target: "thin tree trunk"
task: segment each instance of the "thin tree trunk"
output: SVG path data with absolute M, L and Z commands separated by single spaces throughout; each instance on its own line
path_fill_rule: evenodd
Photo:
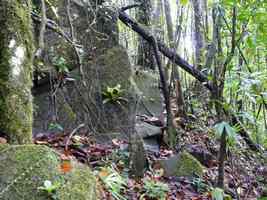
M 169 75 L 168 71 L 171 65 L 171 77 L 170 76 L 168 83 L 170 84 L 169 91 L 170 95 L 171 93 L 171 87 L 173 81 L 176 93 L 176 101 L 178 110 L 176 114 L 177 117 L 181 117 L 185 118 L 186 114 L 185 109 L 184 99 L 182 91 L 182 88 L 180 80 L 179 73 L 177 66 L 175 64 L 171 64 L 171 60 L 169 60 L 166 66 L 166 71 L 167 71 L 166 75 Z M 174 35 L 173 26 L 171 15 L 170 5 L 169 4 L 169 0 L 164 0 L 164 4 L 166 20 L 168 37 L 169 41 L 169 45 L 175 52 L 179 45 L 181 30 L 180 26 L 181 28 L 182 16 L 182 12 L 180 17 L 179 15 L 179 21 L 176 23 L 180 23 L 177 26 L 177 31 L 176 36 L 178 37 L 176 44 Z M 167 78 L 168 80 L 168 76 L 166 76 Z
M 141 37 L 139 37 L 138 49 L 137 56 L 137 65 L 139 65 L 143 67 L 145 69 L 155 69 L 155 65 L 153 53 L 153 50 L 148 42 Z M 136 17 L 138 22 L 139 23 L 151 30 L 152 29 L 151 18 L 151 13 L 152 7 L 151 0 L 134 0 L 138 3 L 142 5 L 137 9 Z
M 204 57 L 204 44 L 205 46 L 204 33 L 204 12 L 201 5 L 203 0 L 192 0 L 193 9 L 194 13 L 194 33 L 195 51 L 195 58 L 196 66 L 200 69 L 202 68 Z
M 158 68 L 161 82 L 162 87 L 162 91 L 164 98 L 165 102 L 165 106 L 167 115 L 167 118 L 166 131 L 168 135 L 169 141 L 168 141 L 171 148 L 173 148 L 176 144 L 176 131 L 173 125 L 173 119 L 171 111 L 170 102 L 170 98 L 166 80 L 164 73 L 164 71 L 161 60 L 159 55 L 159 51 L 157 41 L 155 38 L 152 38 L 152 44 L 154 51 L 154 53 Z

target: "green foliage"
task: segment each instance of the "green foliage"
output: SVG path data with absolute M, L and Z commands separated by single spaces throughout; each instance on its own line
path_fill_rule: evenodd
M 101 180 L 104 184 L 107 190 L 110 192 L 114 199 L 119 200 L 126 200 L 121 193 L 122 192 L 126 190 L 127 183 L 124 177 L 122 177 L 112 166 L 110 167 L 103 167 L 98 174 Z
M 63 131 L 64 129 L 60 124 L 56 123 L 50 123 L 48 129 L 52 131 L 52 130 L 55 131 Z
M 186 6 L 188 4 L 188 0 L 180 0 L 180 3 L 184 6 Z
M 196 177 L 197 178 L 193 178 L 192 183 L 191 183 L 193 187 L 194 187 L 197 192 L 205 192 L 208 188 L 209 186 L 206 184 L 204 182 L 202 178 Z
M 167 194 L 169 190 L 169 189 L 168 185 L 162 182 L 151 179 L 145 179 L 144 182 L 144 188 L 145 192 L 141 197 L 140 199 L 144 199 L 144 197 L 148 197 L 154 199 L 162 200 L 166 199 Z
M 38 187 L 39 190 L 45 191 L 48 197 L 54 200 L 57 199 L 56 196 L 56 190 L 60 187 L 60 183 L 56 182 L 57 183 L 53 183 L 49 180 L 45 180 L 43 186 Z
M 68 73 L 69 71 L 69 69 L 67 65 L 66 59 L 62 57 L 58 57 L 54 59 L 53 63 L 56 69 L 59 73 Z
M 236 140 L 236 134 L 238 130 L 238 127 L 233 127 L 228 123 L 224 121 L 223 121 L 219 123 L 214 126 L 214 128 L 217 134 L 217 136 L 219 139 L 225 130 L 227 137 L 227 142 L 228 146 L 233 146 L 235 144 Z
M 211 193 L 212 195 L 212 200 L 223 200 L 224 198 L 224 191 L 220 188 L 214 188 Z
M 128 103 L 127 99 L 122 97 L 123 93 L 123 89 L 122 91 L 121 86 L 122 85 L 118 84 L 114 87 L 110 87 L 106 86 L 108 87 L 102 92 L 103 100 L 103 104 L 110 103 L 116 103 L 121 105 L 122 102 Z

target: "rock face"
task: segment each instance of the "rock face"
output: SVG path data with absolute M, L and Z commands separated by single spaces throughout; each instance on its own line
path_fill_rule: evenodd
M 145 114 L 149 115 L 153 114 L 154 116 L 158 116 L 162 113 L 163 109 L 163 100 L 160 94 L 159 83 L 159 78 L 155 71 L 146 71 L 138 69 L 137 68 L 133 77 L 138 93 L 140 97 L 140 104 L 138 107 L 137 113 L 140 114 Z
M 62 87 L 58 88 L 56 93 L 52 97 L 49 84 L 46 91 L 42 92 L 35 93 L 35 110 L 34 131 L 37 132 L 43 131 L 48 129 L 50 123 L 59 123 L 66 129 L 71 130 L 81 123 L 85 123 L 88 132 L 101 133 L 118 131 L 127 133 L 133 131 L 135 111 L 135 96 L 131 84 L 132 71 L 127 52 L 118 43 L 118 36 L 117 17 L 115 12 L 103 6 L 99 6 L 96 13 L 93 14 L 90 10 L 84 9 L 83 3 L 79 4 L 80 1 L 75 1 L 71 8 L 73 23 L 76 34 L 77 43 L 83 45 L 81 53 L 83 58 L 82 63 L 83 75 L 79 71 L 73 48 L 53 33 L 47 33 L 47 49 L 49 57 L 47 60 L 51 60 L 55 57 L 62 57 L 66 58 L 66 64 L 71 70 L 68 76 L 76 80 L 66 84 Z M 117 87 L 120 84 L 122 92 L 119 97 L 126 100 L 104 103 L 103 93 L 108 87 L 113 88 Z M 57 4 L 59 14 L 65 31 L 70 30 L 67 21 L 65 1 L 59 0 Z
M 45 181 L 51 181 L 52 185 L 58 183 L 58 187 L 55 191 L 55 196 L 63 200 L 97 200 L 98 196 L 96 183 L 96 179 L 88 167 L 77 163 L 73 161 L 72 164 L 73 168 L 69 173 L 64 173 L 59 170 L 60 164 L 61 164 L 57 155 L 52 150 L 45 146 L 29 145 L 14 146 L 4 145 L 0 145 L 0 199 L 7 200 L 45 200 L 49 199 L 48 193 L 37 188 L 42 187 Z
M 158 163 L 160 167 L 164 169 L 164 175 L 167 176 L 178 176 L 192 177 L 195 175 L 202 176 L 204 172 L 204 168 L 199 161 L 192 156 L 192 155 L 185 151 L 184 151 L 180 153 L 180 154 L 172 156 L 170 158 L 159 160 L 156 162 Z

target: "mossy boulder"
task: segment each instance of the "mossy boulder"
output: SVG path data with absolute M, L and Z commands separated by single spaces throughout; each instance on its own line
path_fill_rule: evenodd
M 59 187 L 55 190 L 55 195 L 58 199 L 67 200 L 98 200 L 96 179 L 89 168 L 87 166 L 79 164 L 74 161 L 71 161 L 72 170 L 65 173 L 60 170 L 61 162 L 57 154 L 51 149 L 45 146 L 29 145 L 15 145 L 11 146 L 7 145 L 0 145 L 0 199 L 7 200 L 46 200 L 50 198 L 47 192 L 39 189 L 41 188 L 46 180 L 51 181 L 52 185 L 58 183 Z
M 180 154 L 169 157 L 171 158 L 159 160 L 158 161 L 157 163 L 161 166 L 160 167 L 164 169 L 164 175 L 167 176 L 176 176 L 180 177 L 181 176 L 188 177 L 192 177 L 196 175 L 201 176 L 204 174 L 204 168 L 199 161 L 195 158 L 189 153 L 185 151 L 184 151 L 180 153 Z

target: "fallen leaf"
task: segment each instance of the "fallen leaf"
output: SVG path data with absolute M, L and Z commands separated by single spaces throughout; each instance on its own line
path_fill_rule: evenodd
M 6 144 L 7 142 L 7 140 L 5 138 L 1 137 L 0 138 L 0 144 Z
M 108 176 L 109 174 L 107 170 L 108 169 L 103 168 L 99 173 L 99 175 L 98 173 L 99 177 L 103 178 Z
M 60 166 L 60 168 L 61 172 L 66 173 L 70 172 L 72 169 L 73 168 L 71 164 L 71 161 L 67 160 L 63 160 Z

